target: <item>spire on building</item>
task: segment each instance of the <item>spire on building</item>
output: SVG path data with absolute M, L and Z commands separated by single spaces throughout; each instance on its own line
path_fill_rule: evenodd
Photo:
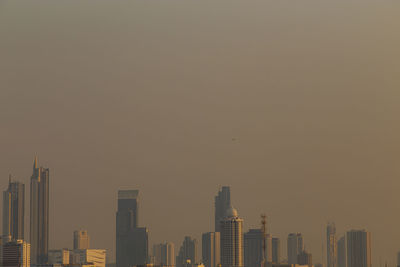
M 36 155 L 34 159 L 33 169 L 37 169 L 38 168 L 37 157 Z

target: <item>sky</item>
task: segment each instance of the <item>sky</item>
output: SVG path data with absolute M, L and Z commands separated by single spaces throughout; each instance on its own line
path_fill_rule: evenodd
M 47 1 L 0 0 L 0 177 L 0 189 L 6 190 L 9 174 L 26 185 L 27 200 L 34 156 L 38 155 L 39 165 L 50 168 L 50 248 L 72 247 L 73 230 L 88 229 L 94 248 L 107 248 L 109 261 L 114 262 L 116 197 L 119 189 L 140 189 L 139 225 L 149 227 L 151 244 L 166 241 L 174 242 L 176 252 L 186 234 L 201 239 L 201 234 L 213 230 L 214 198 L 221 185 L 231 186 L 233 204 L 243 219 L 245 230 L 260 227 L 260 213 L 267 213 L 269 232 L 282 239 L 282 256 L 286 257 L 286 236 L 292 232 L 301 232 L 315 263 L 321 262 L 326 222 L 336 222 L 338 236 L 351 229 L 366 229 L 372 233 L 373 266 L 394 265 L 400 239 L 398 190 L 400 186 L 400 122 L 400 68 L 399 1 L 374 0 L 296 1 L 290 0 L 256 1 L 218 0 L 214 1 L 74 0 Z M 30 203 L 26 201 L 26 217 L 28 223 Z

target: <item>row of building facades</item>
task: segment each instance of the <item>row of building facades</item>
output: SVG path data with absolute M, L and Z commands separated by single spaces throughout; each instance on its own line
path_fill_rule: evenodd
M 200 265 L 207 267 L 224 267 L 297 266 L 312 266 L 312 255 L 305 250 L 303 236 L 299 233 L 292 233 L 287 236 L 287 259 L 281 260 L 280 238 L 273 237 L 264 229 L 251 229 L 247 232 L 243 233 L 243 220 L 232 206 L 230 188 L 224 185 L 215 198 L 215 220 L 214 231 L 202 234 L 201 244 L 201 257 L 196 253 L 199 249 L 196 239 L 186 236 L 176 254 L 173 244 L 168 242 L 154 245 L 151 253 L 149 253 L 148 228 L 139 226 L 139 190 L 118 190 L 118 206 L 116 216 L 116 267 L 127 267 L 152 265 L 159 266 L 193 267 Z M 56 266 L 77 266 L 106 267 L 106 251 L 102 249 L 91 249 L 89 245 L 90 241 L 87 231 L 74 231 L 74 249 L 66 249 L 49 250 L 49 168 L 38 167 L 37 159 L 35 157 L 30 187 L 30 231 L 29 242 L 25 239 L 24 226 L 25 185 L 10 179 L 8 188 L 3 194 L 3 235 L 0 241 L 0 265 L 5 267 Z M 369 232 L 362 230 L 355 230 L 349 231 L 342 237 L 337 240 L 335 224 L 327 224 L 327 267 L 371 267 L 371 238 Z

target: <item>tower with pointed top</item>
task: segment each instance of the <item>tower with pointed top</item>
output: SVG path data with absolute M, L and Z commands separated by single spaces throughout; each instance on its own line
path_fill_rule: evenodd
M 47 259 L 49 239 L 49 168 L 38 167 L 37 157 L 35 157 L 33 167 L 33 173 L 31 177 L 30 190 L 30 232 L 31 254 L 31 264 L 43 264 L 47 263 Z
M 25 194 L 25 184 L 18 182 L 12 182 L 10 174 L 8 188 L 3 193 L 3 236 L 10 236 L 11 240 L 24 239 L 24 226 Z

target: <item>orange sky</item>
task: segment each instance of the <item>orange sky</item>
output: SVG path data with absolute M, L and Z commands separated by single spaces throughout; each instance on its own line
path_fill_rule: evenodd
M 88 229 L 94 247 L 108 249 L 112 261 L 114 252 L 116 193 L 119 188 L 139 189 L 141 195 L 140 224 L 149 227 L 151 242 L 172 241 L 178 247 L 186 234 L 200 238 L 201 233 L 213 230 L 213 198 L 220 185 L 231 185 L 233 203 L 245 221 L 245 228 L 259 227 L 259 213 L 268 213 L 271 233 L 285 240 L 288 232 L 303 232 L 307 249 L 313 253 L 314 262 L 320 262 L 325 222 L 334 220 L 340 234 L 351 228 L 365 228 L 372 232 L 374 266 L 387 260 L 394 265 L 396 252 L 400 249 L 399 202 L 400 106 L 400 68 L 399 1 L 373 0 L 299 1 L 280 0 L 270 1 L 142 1 L 136 0 L 36 1 L 2 0 L 0 4 L 0 174 L 0 187 L 5 190 L 9 172 L 27 184 L 28 195 L 33 156 L 37 153 L 40 163 L 51 169 L 51 248 L 72 247 L 72 231 L 81 227 Z M 287 255 L 283 245 L 282 256 Z

